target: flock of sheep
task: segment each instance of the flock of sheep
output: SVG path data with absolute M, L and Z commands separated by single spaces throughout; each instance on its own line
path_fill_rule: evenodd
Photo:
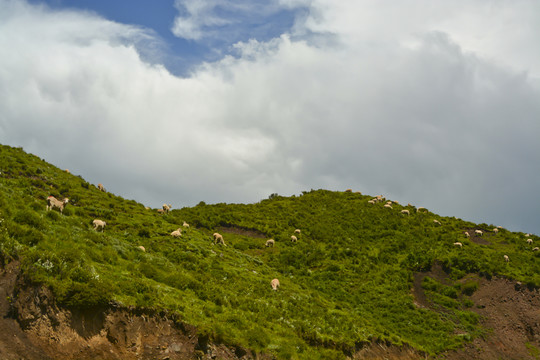
M 47 211 L 57 208 L 62 214 L 64 207 L 68 204 L 69 199 L 58 200 L 53 196 L 47 197 Z M 96 218 L 93 222 L 93 227 L 96 232 L 100 230 L 103 232 L 106 225 L 105 221 Z M 222 235 L 217 232 L 213 234 L 213 244 L 227 246 Z M 172 208 L 172 204 L 163 204 L 162 209 L 156 210 L 161 214 L 167 214 Z M 376 204 L 385 200 L 381 194 L 373 198 L 367 202 L 371 204 Z M 301 229 L 295 229 L 290 241 L 295 243 L 298 241 L 298 237 L 301 233 Z M 170 233 L 170 236 L 177 238 L 182 237 L 182 228 L 179 228 Z M 272 290 L 276 290 L 280 285 L 279 280 L 276 278 L 270 282 Z M 383 207 L 391 209 L 393 204 L 399 205 L 398 201 L 387 201 Z M 267 247 L 275 247 L 275 239 L 267 239 L 265 245 Z M 410 216 L 410 211 L 404 208 L 400 213 L 404 215 Z M 530 234 L 526 234 L 528 245 L 532 245 L 533 241 L 530 237 Z M 418 207 L 415 212 L 428 212 L 424 207 Z M 475 236 L 482 236 L 484 231 L 476 229 Z M 460 248 L 463 248 L 463 243 L 456 241 L 453 245 Z M 498 226 L 491 231 L 496 235 L 502 227 Z M 97 186 L 100 191 L 106 192 L 104 187 L 101 183 Z M 434 218 L 433 223 L 440 226 L 443 224 Z M 509 257 L 505 254 L 503 257 L 504 261 L 509 262 Z M 189 224 L 184 221 L 182 226 L 189 229 Z M 468 238 L 472 235 L 465 231 L 464 235 Z M 539 251 L 540 247 L 534 247 L 532 251 Z M 145 252 L 143 245 L 138 248 Z M 353 192 L 350 188 L 344 192 Z M 409 203 L 408 207 L 413 207 Z
M 379 195 L 367 201 L 369 202 L 367 203 L 374 204 L 385 201 L 383 195 Z M 400 204 L 396 201 L 387 201 L 384 205 L 385 209 L 386 208 L 392 209 L 392 204 Z M 532 245 L 533 241 L 530 237 L 530 234 L 525 234 L 527 244 Z M 483 231 L 476 228 L 475 233 L 476 236 L 483 236 Z M 410 211 L 406 209 L 401 210 L 401 214 L 410 216 Z M 427 212 L 427 210 L 423 207 L 416 208 L 416 212 Z M 493 234 L 497 234 L 502 227 L 498 226 L 491 230 L 495 233 Z M 464 243 L 459 242 L 455 242 L 453 245 L 457 247 L 462 248 Z M 435 218 L 432 222 L 437 225 L 442 226 L 441 222 Z M 509 256 L 505 254 L 503 258 L 505 262 L 510 262 Z M 470 236 L 469 232 L 465 231 L 464 234 L 468 239 Z M 531 250 L 534 251 L 540 251 L 540 247 L 536 247 Z M 348 189 L 344 192 L 352 192 L 352 189 Z M 409 208 L 413 205 L 408 204 Z

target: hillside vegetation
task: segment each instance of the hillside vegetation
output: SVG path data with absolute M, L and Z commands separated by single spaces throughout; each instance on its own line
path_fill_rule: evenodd
M 391 209 L 382 207 L 384 203 L 369 204 L 370 196 L 352 192 L 308 191 L 299 196 L 284 197 L 274 194 L 256 204 L 200 204 L 191 208 L 176 209 L 163 216 L 139 203 L 100 191 L 81 177 L 73 175 L 17 148 L 0 146 L 0 260 L 2 265 L 18 259 L 22 265 L 22 273 L 29 282 L 49 286 L 60 304 L 69 308 L 90 308 L 109 305 L 133 306 L 170 314 L 180 321 L 196 326 L 199 332 L 216 341 L 272 355 L 280 359 L 336 359 L 348 357 L 368 342 L 381 341 L 398 345 L 406 344 L 431 356 L 458 347 L 487 332 L 480 325 L 470 297 L 478 286 L 478 275 L 488 278 L 495 275 L 516 279 L 530 287 L 540 287 L 540 252 L 531 250 L 540 241 L 532 235 L 535 245 L 528 245 L 524 234 L 501 230 L 495 235 L 494 225 L 476 224 L 459 219 L 439 216 L 431 212 L 417 212 L 415 207 L 393 204 Z M 443 269 L 447 279 L 424 276 L 420 285 L 427 304 L 419 304 L 413 290 L 416 273 L 430 271 L 435 264 Z M 71 200 L 62 212 L 45 210 L 48 195 Z M 97 218 L 108 222 L 103 232 L 93 231 L 92 221 Z M 168 235 L 185 222 L 191 224 L 178 239 Z M 213 232 L 221 232 L 227 246 L 213 244 Z M 464 231 L 484 230 L 484 236 L 465 238 Z M 276 291 L 271 290 L 270 281 L 278 277 L 282 286 Z M 296 244 L 289 240 L 295 229 L 302 229 Z M 275 247 L 264 247 L 268 238 L 275 238 Z M 404 209 L 410 210 L 410 217 L 400 212 Z M 462 248 L 452 245 L 458 241 L 464 244 Z M 505 254 L 509 256 L 509 263 L 502 260 Z

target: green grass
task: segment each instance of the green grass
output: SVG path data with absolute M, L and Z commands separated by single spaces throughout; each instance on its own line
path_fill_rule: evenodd
M 463 231 L 469 228 L 493 229 L 492 225 L 478 224 L 430 213 L 416 213 L 414 207 L 394 205 L 392 210 L 367 203 L 371 196 L 322 190 L 304 192 L 301 196 L 284 197 L 274 194 L 256 204 L 206 204 L 175 210 L 164 216 L 146 209 L 142 204 L 100 191 L 80 177 L 69 174 L 20 149 L 0 146 L 0 259 L 3 263 L 19 259 L 27 280 L 51 287 L 61 305 L 78 308 L 107 305 L 111 302 L 172 313 L 182 321 L 198 327 L 200 333 L 218 341 L 276 355 L 284 359 L 337 359 L 351 354 L 362 344 L 373 341 L 388 341 L 397 345 L 406 344 L 432 355 L 457 347 L 483 333 L 477 316 L 469 310 L 471 303 L 469 296 L 479 287 L 477 282 L 457 282 L 469 273 L 504 276 L 519 280 L 533 287 L 540 286 L 540 257 L 526 244 L 523 234 L 501 230 L 497 236 L 487 230 L 484 236 L 493 245 L 478 245 L 464 238 Z M 449 276 L 447 285 L 426 276 L 422 284 L 433 309 L 416 308 L 411 293 L 413 272 L 429 270 L 435 261 L 442 264 Z M 45 209 L 48 195 L 71 199 L 63 214 Z M 184 220 L 191 225 L 178 240 L 169 236 Z M 96 217 L 108 222 L 103 234 L 92 230 L 92 221 Z M 228 246 L 212 245 L 212 232 L 221 231 Z M 253 231 L 234 234 L 219 230 L 232 226 Z M 278 277 L 282 285 L 278 291 L 271 291 L 270 280 Z M 296 227 L 302 230 L 297 243 L 291 243 L 290 237 Z M 264 247 L 267 237 L 277 240 L 274 248 Z M 411 216 L 400 215 L 401 209 L 410 209 Z M 462 249 L 452 246 L 457 240 L 464 244 Z M 510 264 L 503 261 L 503 254 L 510 256 Z M 263 238 L 250 236 L 253 232 L 264 234 Z M 433 219 L 439 220 L 443 226 L 434 225 Z

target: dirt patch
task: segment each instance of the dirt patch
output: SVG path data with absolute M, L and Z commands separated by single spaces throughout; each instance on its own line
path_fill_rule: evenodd
M 240 226 L 234 225 L 227 225 L 225 226 L 221 226 L 218 231 L 220 232 L 246 236 L 254 238 L 268 238 L 268 236 L 262 232 L 256 229 L 245 228 Z
M 414 303 L 417 307 L 424 308 L 429 308 L 433 309 L 432 304 L 428 301 L 423 288 L 422 287 L 422 282 L 425 277 L 428 276 L 444 284 L 448 284 L 448 275 L 443 269 L 442 264 L 435 262 L 429 272 L 419 272 L 414 274 L 413 288 L 412 288 L 411 292 L 414 298 Z
M 499 278 L 494 278 L 490 280 L 479 278 L 480 287 L 470 298 L 476 304 L 471 310 L 482 316 L 481 325 L 492 331 L 484 338 L 478 338 L 464 348 L 456 351 L 445 354 L 445 358 L 450 360 L 469 359 L 487 360 L 494 359 L 538 359 L 540 347 L 540 292 L 536 289 L 530 290 L 517 282 Z
M 487 232 L 487 230 L 479 228 L 469 228 L 464 231 L 468 232 L 471 241 L 477 244 L 482 245 L 492 245 L 492 244 L 488 239 L 491 235 L 491 234 Z M 484 234 L 480 236 L 476 234 L 475 230 L 481 230 Z
M 406 345 L 402 346 L 398 346 L 381 343 L 372 343 L 354 354 L 351 359 L 358 360 L 378 360 L 382 359 L 391 360 L 415 360 L 428 358 L 426 355 Z

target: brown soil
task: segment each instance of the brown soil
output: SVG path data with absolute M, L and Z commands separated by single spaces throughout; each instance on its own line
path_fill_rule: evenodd
M 481 278 L 479 288 L 470 298 L 475 304 L 474 311 L 482 316 L 482 325 L 492 331 L 484 338 L 477 338 L 463 349 L 446 354 L 446 359 L 452 360 L 465 359 L 477 359 L 481 360 L 500 359 L 540 359 L 540 294 L 538 290 L 529 290 L 518 282 L 500 278 L 487 279 Z
M 481 245 L 489 245 L 493 244 L 487 239 L 494 235 L 487 230 L 482 228 L 469 228 L 464 230 L 469 233 L 470 237 L 470 240 L 475 243 Z M 481 236 L 476 235 L 475 230 L 481 230 L 484 234 Z
M 235 234 L 236 235 L 241 235 L 254 238 L 267 238 L 268 236 L 259 230 L 246 228 L 234 225 L 229 225 L 227 226 L 221 226 L 218 230 L 219 232 Z

